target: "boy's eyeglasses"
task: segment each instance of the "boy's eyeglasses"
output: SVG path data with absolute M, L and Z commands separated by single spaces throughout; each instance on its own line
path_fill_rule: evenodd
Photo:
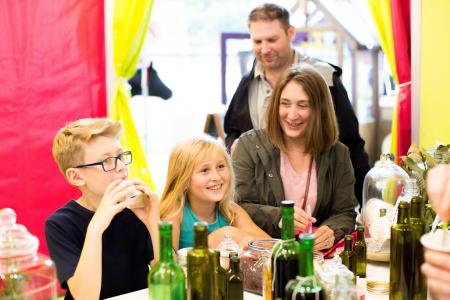
M 132 161 L 132 155 L 131 151 L 126 151 L 114 157 L 109 157 L 99 162 L 82 165 L 77 166 L 74 168 L 83 168 L 92 166 L 101 165 L 104 171 L 107 172 L 114 170 L 117 168 L 117 161 L 119 160 L 126 165 L 129 165 Z

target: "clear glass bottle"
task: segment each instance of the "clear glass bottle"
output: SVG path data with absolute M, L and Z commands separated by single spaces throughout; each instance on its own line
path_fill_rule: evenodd
M 243 284 L 243 276 L 240 270 L 240 260 L 238 256 L 232 256 L 230 259 L 230 270 L 228 271 L 227 282 L 227 300 L 243 300 L 243 295 L 244 291 Z
M 185 278 L 184 273 L 180 265 L 173 259 L 172 236 L 172 222 L 162 221 L 159 225 L 160 260 L 151 269 L 148 277 L 149 293 L 150 299 L 165 300 L 181 300 L 185 299 Z
M 359 225 L 357 227 L 357 238 L 354 247 L 354 251 L 356 258 L 356 276 L 358 276 L 362 278 L 366 278 L 367 258 L 367 246 L 365 241 L 364 228 L 363 226 Z
M 24 226 L 16 223 L 16 214 L 12 209 L 8 208 L 0 209 L 0 299 L 5 300 L 37 300 L 44 299 L 57 300 L 57 283 L 55 267 L 52 261 L 47 257 L 37 253 L 39 242 L 37 238 L 29 233 Z
M 215 296 L 215 300 L 226 300 L 227 294 L 227 289 L 226 291 L 227 283 L 227 270 L 222 267 L 220 263 L 220 252 L 219 250 L 215 250 L 212 254 L 213 258 L 214 270 L 214 280 Z
M 286 293 L 284 299 L 287 300 L 326 300 L 324 291 L 314 274 L 313 255 L 314 240 L 312 234 L 302 234 L 300 237 L 299 273 L 296 279 L 290 280 L 286 286 Z
M 192 249 L 188 252 L 187 261 L 187 300 L 209 300 L 214 299 L 214 275 L 212 259 L 208 246 L 208 231 L 207 224 L 203 222 L 196 222 L 194 225 L 194 244 Z
M 422 197 L 418 193 L 412 196 L 411 203 L 411 216 L 409 222 L 413 231 L 413 255 L 414 259 L 413 264 L 413 300 L 427 300 L 427 289 L 425 276 L 421 272 L 420 268 L 424 261 L 423 247 L 420 241 L 421 236 L 425 233 L 425 225 L 423 219 L 424 202 Z
M 350 271 L 346 272 L 340 272 L 336 273 L 335 278 L 334 285 L 331 292 L 331 299 L 338 300 L 356 300 L 358 299 L 355 285 L 353 281 L 354 277 Z
M 282 241 L 274 247 L 271 260 L 272 286 L 272 300 L 284 299 L 286 285 L 291 279 L 295 279 L 298 273 L 299 263 L 299 246 L 294 237 L 294 201 L 286 200 L 281 203 L 282 226 L 281 235 Z
M 413 232 L 409 223 L 410 213 L 410 203 L 403 201 L 401 201 L 398 206 L 398 210 L 397 223 L 391 227 L 391 236 L 390 261 L 395 263 L 390 263 L 390 279 L 389 300 L 395 300 L 412 299 L 411 295 L 413 272 Z
M 397 201 L 405 201 L 409 203 L 411 202 L 412 197 L 419 195 L 419 188 L 417 184 L 417 180 L 414 178 L 407 178 L 405 181 L 402 192 Z
M 356 256 L 353 250 L 353 239 L 351 235 L 345 235 L 344 242 L 344 250 L 340 253 L 340 257 L 342 261 L 342 264 L 346 266 L 351 272 L 353 272 L 354 276 L 356 276 Z
M 244 278 L 244 289 L 247 291 L 253 292 L 258 294 L 262 294 L 263 276 L 263 265 L 265 261 L 264 254 L 270 255 L 274 246 L 279 240 L 273 239 L 258 239 L 250 242 L 248 250 L 242 253 L 240 258 L 241 270 L 243 274 Z

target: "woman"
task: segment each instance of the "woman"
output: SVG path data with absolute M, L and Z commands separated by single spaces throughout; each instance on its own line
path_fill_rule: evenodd
M 241 137 L 233 154 L 233 165 L 236 175 L 236 191 L 240 205 L 247 211 L 256 224 L 273 237 L 280 237 L 280 204 L 283 199 L 295 200 L 295 230 L 306 230 L 312 223 L 318 227 L 314 234 L 315 240 L 315 249 L 327 249 L 346 234 L 353 230 L 355 223 L 357 201 L 354 192 L 355 180 L 348 149 L 338 141 L 338 128 L 330 93 L 325 81 L 317 71 L 307 66 L 297 66 L 286 71 L 280 79 L 275 88 L 265 116 L 266 129 L 249 131 Z

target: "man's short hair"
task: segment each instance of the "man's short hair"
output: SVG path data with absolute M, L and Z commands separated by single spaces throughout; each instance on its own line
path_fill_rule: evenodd
M 284 8 L 278 5 L 270 3 L 266 3 L 253 9 L 250 13 L 248 19 L 248 25 L 250 28 L 250 23 L 256 21 L 270 21 L 279 20 L 284 28 L 287 33 L 287 31 L 291 25 L 289 19 L 289 12 Z
M 89 143 L 94 138 L 100 136 L 115 138 L 120 138 L 121 130 L 121 124 L 105 118 L 85 118 L 70 123 L 58 131 L 53 141 L 53 146 L 52 150 L 53 156 L 60 170 L 64 176 L 67 169 L 84 163 L 83 160 L 85 152 L 85 145 Z

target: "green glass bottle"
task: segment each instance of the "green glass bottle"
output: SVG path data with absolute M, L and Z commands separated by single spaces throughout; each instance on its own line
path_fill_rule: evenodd
M 281 203 L 282 226 L 281 235 L 282 240 L 280 244 L 276 244 L 272 253 L 271 261 L 272 285 L 272 300 L 284 299 L 286 285 L 291 279 L 295 279 L 298 273 L 299 265 L 299 244 L 295 241 L 294 234 L 294 201 L 286 200 Z
M 313 255 L 314 240 L 312 234 L 302 234 L 300 237 L 299 273 L 296 279 L 290 280 L 286 286 L 286 293 L 284 297 L 285 300 L 324 300 L 326 299 L 323 288 L 315 277 L 314 272 Z
M 356 277 L 356 256 L 353 250 L 353 239 L 351 235 L 345 235 L 344 242 L 344 250 L 340 253 L 340 257 L 342 261 L 342 265 L 343 263 Z
M 219 250 L 215 250 L 212 254 L 213 258 L 214 270 L 214 277 L 215 299 L 218 300 L 226 300 L 227 294 L 226 288 L 227 284 L 227 270 L 223 268 L 220 264 L 220 252 Z
M 188 252 L 187 259 L 187 300 L 209 300 L 214 299 L 214 275 L 213 264 L 211 254 L 208 248 L 208 231 L 207 224 L 203 222 L 196 222 L 194 225 L 194 241 L 193 248 Z
M 228 271 L 227 282 L 227 300 L 243 300 L 243 295 L 244 291 L 243 284 L 243 275 L 240 269 L 240 260 L 238 256 L 232 256 L 230 259 L 230 270 Z
M 410 209 L 410 204 L 404 201 L 400 201 L 398 208 L 397 223 L 391 226 L 390 265 L 390 283 L 389 300 L 398 300 L 411 299 L 412 280 L 413 268 L 412 264 L 413 258 L 413 249 L 412 245 L 413 239 L 413 232 L 409 223 Z
M 160 258 L 160 259 L 151 269 L 148 277 L 149 293 L 150 299 L 167 300 L 185 299 L 185 278 L 184 273 L 180 265 L 173 259 L 172 240 L 172 222 L 161 221 L 159 225 Z
M 417 193 L 411 198 L 411 210 L 410 225 L 413 231 L 413 255 L 414 259 L 413 264 L 413 300 L 425 300 L 427 297 L 427 291 L 425 276 L 421 273 L 420 268 L 424 261 L 423 245 L 419 242 L 421 237 L 425 232 L 425 226 L 423 218 L 424 202 L 422 197 Z
M 360 225 L 358 226 L 357 227 L 357 239 L 354 246 L 354 251 L 356 258 L 356 275 L 360 277 L 361 278 L 365 278 L 366 276 L 367 260 L 367 246 L 365 240 L 365 238 L 364 227 Z

